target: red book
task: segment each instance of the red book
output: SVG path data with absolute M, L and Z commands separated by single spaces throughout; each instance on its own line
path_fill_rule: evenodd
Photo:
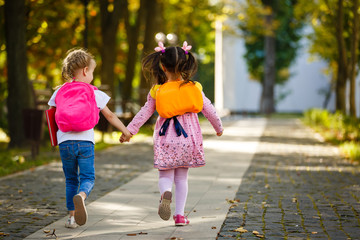
M 51 108 L 45 111 L 48 126 L 50 138 L 51 144 L 53 146 L 57 146 L 57 135 L 58 127 L 55 120 L 55 116 L 56 108 Z

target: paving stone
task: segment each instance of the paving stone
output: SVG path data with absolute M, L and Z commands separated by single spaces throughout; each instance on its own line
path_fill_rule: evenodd
M 244 228 L 249 229 L 260 226 L 266 226 L 266 239 L 282 239 L 286 235 L 288 239 L 329 239 L 347 239 L 347 234 L 353 239 L 360 239 L 359 213 L 360 209 L 360 168 L 358 164 L 349 161 L 340 156 L 337 148 L 326 143 L 320 142 L 314 137 L 313 131 L 306 127 L 298 120 L 271 119 L 268 123 L 259 144 L 257 151 L 245 175 L 236 195 L 243 202 L 247 202 L 247 211 L 245 215 Z M 261 207 L 261 202 L 265 202 L 266 212 Z M 225 230 L 228 223 L 225 219 L 223 226 Z M 253 236 L 247 236 L 243 239 L 254 239 Z M 230 208 L 228 216 L 234 217 Z
M 0 239 L 13 240 L 22 239 L 27 236 L 67 215 L 65 199 L 65 182 L 58 153 L 55 154 L 56 161 L 52 163 L 38 168 L 32 171 L 27 171 L 0 179 L 1 186 L 0 191 L 0 230 L 11 235 L 4 237 L 0 236 Z M 121 145 L 95 153 L 95 161 L 96 179 L 94 188 L 87 201 L 87 204 L 97 199 L 134 178 L 140 174 L 153 168 L 153 149 L 151 144 L 143 143 L 135 143 L 130 145 Z

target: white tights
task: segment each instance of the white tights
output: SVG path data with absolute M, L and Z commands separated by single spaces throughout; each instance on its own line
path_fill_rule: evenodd
M 161 196 L 165 191 L 171 191 L 173 183 L 175 183 L 175 193 L 176 201 L 175 214 L 173 215 L 184 215 L 184 210 L 187 197 L 188 189 L 188 178 L 187 180 L 188 172 L 188 168 L 178 168 L 174 169 L 168 170 L 163 170 L 159 171 L 159 180 L 158 184 Z

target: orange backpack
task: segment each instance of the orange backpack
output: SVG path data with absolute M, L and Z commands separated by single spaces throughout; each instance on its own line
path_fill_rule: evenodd
M 156 85 L 151 89 L 150 93 L 153 98 L 156 99 L 156 109 L 160 116 L 164 118 L 171 118 L 175 116 L 182 115 L 188 112 L 198 113 L 203 109 L 203 105 L 202 88 L 201 84 L 197 82 L 193 83 L 191 82 L 181 85 L 182 81 L 176 81 L 172 82 L 168 82 L 164 84 L 160 85 Z

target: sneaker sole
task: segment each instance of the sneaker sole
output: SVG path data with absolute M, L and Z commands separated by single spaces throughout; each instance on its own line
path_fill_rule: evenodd
M 65 224 L 66 229 L 67 228 L 74 229 L 78 227 L 78 225 L 69 225 Z
M 87 220 L 87 213 L 85 205 L 83 198 L 79 195 L 75 195 L 73 199 L 73 200 L 75 207 L 75 222 L 80 226 L 85 224 Z
M 176 223 L 175 226 L 184 226 L 190 224 L 188 223 Z
M 158 213 L 161 219 L 165 220 L 169 220 L 171 215 L 171 210 L 170 206 L 172 195 L 172 193 L 168 191 L 167 191 L 163 194 L 163 198 L 160 203 Z

